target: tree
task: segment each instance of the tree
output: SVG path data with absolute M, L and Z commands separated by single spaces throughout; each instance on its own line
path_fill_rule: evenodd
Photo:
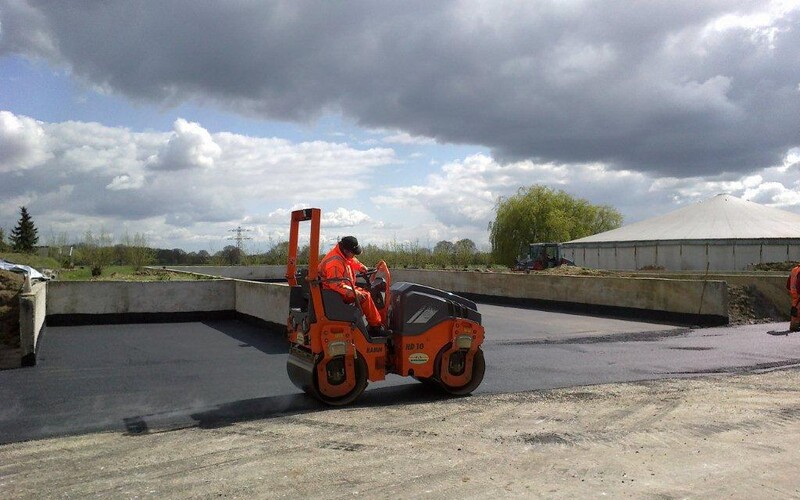
M 16 227 L 12 231 L 10 238 L 13 247 L 13 251 L 23 253 L 32 253 L 36 244 L 38 243 L 38 231 L 35 226 L 31 217 L 24 206 L 20 208 L 21 215 Z
M 575 198 L 563 191 L 559 191 L 540 185 L 535 185 L 527 188 L 520 188 L 514 196 L 499 198 L 495 207 L 496 215 L 495 220 L 489 224 L 490 237 L 493 257 L 497 263 L 512 266 L 519 255 L 526 254 L 529 243 L 540 242 L 562 242 L 587 236 L 619 227 L 622 222 L 622 216 L 615 208 L 605 205 L 594 205 L 583 199 Z
M 240 263 L 241 255 L 241 251 L 238 247 L 231 245 L 226 245 L 220 253 L 219 251 L 216 255 L 224 264 L 229 265 L 236 265 Z
M 451 242 L 446 240 L 443 240 L 436 243 L 433 250 L 434 254 L 450 254 L 454 253 L 455 249 L 455 245 Z
M 104 268 L 111 264 L 114 257 L 113 241 L 111 235 L 101 228 L 100 234 L 96 236 L 89 230 L 85 233 L 83 242 L 80 249 L 80 255 L 81 261 L 90 266 L 92 276 L 100 276 Z
M 6 243 L 5 237 L 5 233 L 4 229 L 0 226 L 0 252 L 4 252 L 8 250 L 8 247 Z
M 477 252 L 477 246 L 471 239 L 466 238 L 457 241 L 454 245 L 454 251 L 456 263 L 464 267 L 468 266 L 472 261 L 474 256 Z
M 124 253 L 125 261 L 137 271 L 141 270 L 141 268 L 150 264 L 154 261 L 155 253 L 148 245 L 147 239 L 145 235 L 140 233 L 135 233 L 132 239 L 126 230 L 123 240 Z
M 434 264 L 442 268 L 445 268 L 452 263 L 453 257 L 455 253 L 455 246 L 452 242 L 445 240 L 437 242 L 433 249 L 433 258 Z
M 289 241 L 281 241 L 274 245 L 270 250 L 266 252 L 264 260 L 266 264 L 278 265 L 287 263 L 289 248 Z

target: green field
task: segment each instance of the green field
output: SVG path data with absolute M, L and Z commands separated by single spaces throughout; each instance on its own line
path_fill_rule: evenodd
M 33 254 L 29 254 L 6 252 L 0 252 L 0 259 L 16 264 L 22 265 L 26 265 L 38 270 L 47 269 L 55 270 L 60 268 L 61 266 L 57 260 L 49 257 L 42 257 Z
M 206 277 L 183 273 L 178 273 L 165 270 L 155 269 L 144 269 L 137 271 L 131 266 L 109 266 L 103 269 L 100 276 L 92 277 L 90 266 L 80 266 L 70 270 L 63 270 L 58 273 L 58 280 L 67 281 L 182 281 L 189 281 L 201 279 L 210 279 Z
M 60 265 L 55 259 L 31 254 L 26 254 L 2 252 L 0 258 L 11 263 L 30 266 L 39 271 L 46 269 L 54 270 L 57 275 L 56 279 L 66 281 L 187 281 L 210 278 L 188 274 L 172 272 L 159 269 L 143 269 L 137 272 L 133 266 L 108 266 L 103 268 L 100 276 L 92 277 L 90 266 L 77 266 L 72 269 L 62 269 Z

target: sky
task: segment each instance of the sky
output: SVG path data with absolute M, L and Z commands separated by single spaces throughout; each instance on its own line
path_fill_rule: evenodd
M 468 238 L 487 251 L 496 202 L 538 183 L 620 211 L 627 225 L 723 193 L 800 214 L 800 0 L 538 1 L 364 1 L 338 2 L 230 0 L 226 2 L 170 1 L 70 1 L 0 0 L 0 226 L 9 234 L 25 205 L 39 230 L 40 243 L 81 240 L 86 231 L 109 233 L 118 243 L 124 235 L 144 234 L 151 247 L 217 251 L 233 243 L 236 228 L 243 227 L 248 252 L 262 252 L 288 237 L 290 210 L 314 206 L 323 210 L 322 239 L 327 246 L 349 233 L 364 243 L 433 246 L 439 241 Z

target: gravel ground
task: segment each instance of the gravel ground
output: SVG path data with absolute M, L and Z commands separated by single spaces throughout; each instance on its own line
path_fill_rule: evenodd
M 191 428 L 133 436 L 107 433 L 13 444 L 0 447 L 0 490 L 6 498 L 102 497 L 205 498 L 209 497 L 272 498 L 430 497 L 437 498 L 545 497 L 550 498 L 579 498 L 591 496 L 650 498 L 799 498 L 800 490 L 800 367 L 766 373 L 593 386 L 503 395 L 486 395 L 416 404 L 336 409 L 235 423 L 215 428 Z

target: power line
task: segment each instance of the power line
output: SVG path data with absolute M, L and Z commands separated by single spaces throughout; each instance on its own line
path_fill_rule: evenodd
M 235 240 L 237 248 L 241 254 L 242 251 L 242 242 L 245 240 L 252 240 L 251 237 L 244 236 L 244 233 L 252 230 L 246 229 L 239 226 L 237 228 L 229 230 L 229 232 L 234 232 L 235 236 L 228 237 L 227 240 Z

